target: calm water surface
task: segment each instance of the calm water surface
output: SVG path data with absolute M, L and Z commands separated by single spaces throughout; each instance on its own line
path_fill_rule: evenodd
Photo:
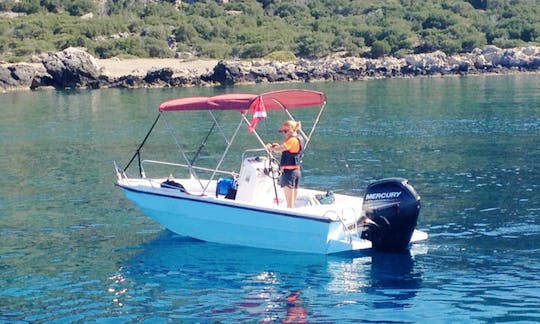
M 304 163 L 304 185 L 360 195 L 367 184 L 374 179 L 393 176 L 407 177 L 422 197 L 423 207 L 418 227 L 431 233 L 429 241 L 415 246 L 408 255 L 368 254 L 349 257 L 330 257 L 224 246 L 190 240 L 169 233 L 140 212 L 114 187 L 113 160 L 125 164 L 154 119 L 159 102 L 178 96 L 211 95 L 224 90 L 211 88 L 0 93 L 0 322 L 12 323 L 71 322 L 145 323 L 284 322 L 336 323 L 357 322 L 540 322 L 540 75 L 461 77 L 293 85 L 327 92 L 328 108 Z M 288 87 L 284 85 L 259 85 L 226 90 L 256 92 Z

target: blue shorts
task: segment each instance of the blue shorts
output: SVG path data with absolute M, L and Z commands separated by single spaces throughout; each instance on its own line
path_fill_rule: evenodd
M 298 188 L 301 177 L 301 172 L 299 168 L 295 169 L 287 169 L 283 170 L 280 178 L 280 182 L 279 183 L 281 187 L 289 187 L 294 189 Z

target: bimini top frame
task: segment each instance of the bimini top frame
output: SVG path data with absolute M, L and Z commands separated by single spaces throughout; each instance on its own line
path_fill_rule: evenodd
M 216 173 L 221 172 L 219 169 L 231 146 L 238 135 L 242 125 L 245 123 L 248 127 L 249 132 L 255 136 L 262 146 L 261 150 L 264 150 L 271 156 L 263 141 L 255 129 L 255 125 L 259 119 L 266 117 L 268 112 L 275 110 L 283 110 L 291 120 L 295 120 L 289 109 L 309 107 L 318 107 L 319 111 L 308 135 L 301 130 L 301 134 L 305 139 L 304 151 L 309 144 L 314 131 L 326 106 L 326 97 L 324 93 L 316 91 L 301 89 L 287 89 L 258 94 L 231 93 L 208 97 L 190 97 L 174 99 L 161 103 L 159 107 L 159 113 L 154 122 L 133 156 L 124 169 L 118 172 L 124 174 L 136 157 L 138 161 L 140 177 L 145 178 L 144 170 L 142 164 L 140 151 L 145 144 L 160 117 L 162 116 L 166 126 L 173 138 L 186 163 L 176 165 L 188 168 L 191 175 L 198 179 L 195 170 L 213 171 L 210 181 L 214 178 Z M 165 117 L 165 113 L 189 111 L 204 110 L 209 112 L 213 122 L 211 129 L 192 160 L 189 160 L 177 138 L 172 127 Z M 216 126 L 223 137 L 227 145 L 219 161 L 214 169 L 203 168 L 195 166 L 196 159 Z M 233 110 L 241 112 L 241 119 L 230 138 L 225 133 L 215 116 L 213 112 Z M 246 117 L 247 112 L 254 116 L 251 121 Z M 201 183 L 202 187 L 206 190 L 206 186 Z

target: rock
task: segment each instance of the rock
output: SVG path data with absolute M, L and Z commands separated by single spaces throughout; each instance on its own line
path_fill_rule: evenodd
M 356 58 L 344 58 L 342 66 L 338 72 L 343 75 L 352 80 L 358 80 L 362 78 L 368 69 L 368 60 L 361 58 Z
M 94 18 L 94 14 L 91 12 L 89 13 L 87 13 L 81 16 L 80 17 L 81 20 L 86 20 Z
M 214 68 L 213 74 L 209 77 L 209 81 L 217 82 L 223 85 L 231 85 L 235 84 L 240 76 L 240 69 L 238 65 L 230 62 L 220 61 Z
M 45 66 L 40 66 L 40 67 L 36 69 L 36 72 L 30 86 L 30 89 L 34 90 L 39 88 L 46 87 L 52 87 L 54 83 L 52 76 L 48 73 L 44 67 Z
M 429 74 L 438 73 L 442 72 L 446 70 L 446 61 L 447 59 L 446 54 L 440 51 L 435 51 L 437 52 L 423 54 L 409 55 L 405 56 L 405 61 L 407 65 L 406 69 L 409 69 L 414 72 L 424 72 L 421 74 Z
M 251 71 L 249 72 L 248 77 L 252 82 L 256 82 L 258 83 L 267 81 L 270 82 L 278 82 L 278 75 L 276 67 L 268 63 L 263 65 L 252 65 Z
M 0 86 L 3 88 L 13 87 L 13 82 L 14 82 L 12 78 L 11 72 L 8 67 L 5 67 L 0 65 Z
M 391 57 L 384 57 L 382 60 L 382 65 L 388 72 L 392 74 L 392 76 L 395 76 L 400 73 L 401 69 L 401 67 L 405 64 L 405 60 Z
M 67 88 L 95 88 L 99 87 L 99 67 L 93 56 L 80 49 L 70 47 L 60 52 L 53 53 L 42 61 L 45 68 L 51 76 L 53 80 L 53 86 L 60 89 Z
M 501 52 L 502 50 L 496 46 L 494 45 L 487 45 L 481 50 L 481 54 L 484 55 L 488 56 L 497 54 Z
M 174 73 L 172 69 L 170 68 L 163 68 L 161 69 L 156 69 L 148 71 L 146 75 L 143 80 L 147 83 L 151 84 L 156 83 L 161 83 L 170 84 L 172 79 L 173 73 Z
M 454 56 L 449 56 L 447 62 L 447 67 L 448 71 L 456 73 L 467 73 L 473 66 L 474 65 L 470 57 L 470 55 L 456 55 Z
M 521 49 L 522 53 L 528 56 L 536 56 L 540 55 L 540 47 L 532 46 L 527 46 L 529 47 L 524 47 Z
M 140 88 L 144 86 L 144 83 L 142 77 L 134 75 L 126 75 L 128 76 L 123 76 L 118 79 L 113 81 L 114 82 L 109 82 L 109 87 L 126 88 Z
M 15 65 L 8 68 L 11 72 L 12 77 L 19 85 L 24 86 L 29 85 L 34 77 L 35 73 L 36 75 L 36 70 L 32 67 L 28 65 L 22 64 L 17 64 L 19 65 Z
M 175 54 L 175 58 L 183 60 L 191 60 L 196 58 L 194 53 L 188 52 L 176 52 Z
M 143 70 L 139 74 L 132 70 L 129 75 L 118 77 L 109 77 L 104 69 L 100 70 L 94 58 L 83 50 L 72 48 L 42 57 L 42 65 L 38 67 L 22 64 L 0 64 L 0 88 L 20 87 L 28 87 L 32 89 L 48 86 L 53 86 L 58 89 L 67 88 L 110 88 L 175 87 L 220 85 L 231 85 L 243 83 L 280 82 L 309 82 L 322 80 L 333 81 L 351 81 L 375 78 L 383 78 L 416 75 L 461 74 L 487 72 L 522 71 L 538 71 L 540 67 L 540 47 L 535 46 L 507 49 L 501 49 L 495 46 L 487 46 L 481 49 L 474 49 L 471 53 L 448 55 L 439 51 L 431 53 L 408 55 L 404 58 L 385 57 L 377 59 L 336 55 L 312 60 L 304 59 L 288 62 L 281 62 L 264 60 L 244 61 L 219 61 L 212 71 L 188 70 L 174 70 L 170 68 L 155 68 L 149 71 Z
M 538 47 L 533 46 L 513 48 L 511 49 L 501 49 L 493 45 L 489 45 L 481 49 L 475 49 L 470 53 L 471 61 L 475 68 L 481 71 L 487 71 L 512 69 L 529 70 L 537 70 L 539 66 L 537 62 L 539 57 Z
M 37 73 L 37 69 L 30 65 L 26 64 L 15 64 L 6 67 L 0 66 L 0 87 L 7 89 L 8 88 L 30 88 L 33 80 Z

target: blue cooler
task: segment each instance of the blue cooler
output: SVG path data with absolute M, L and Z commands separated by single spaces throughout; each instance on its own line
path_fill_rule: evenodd
M 232 178 L 221 178 L 219 179 L 218 179 L 216 191 L 216 196 L 219 195 L 223 195 L 227 196 L 228 195 L 232 193 L 230 192 L 236 191 L 236 181 Z

